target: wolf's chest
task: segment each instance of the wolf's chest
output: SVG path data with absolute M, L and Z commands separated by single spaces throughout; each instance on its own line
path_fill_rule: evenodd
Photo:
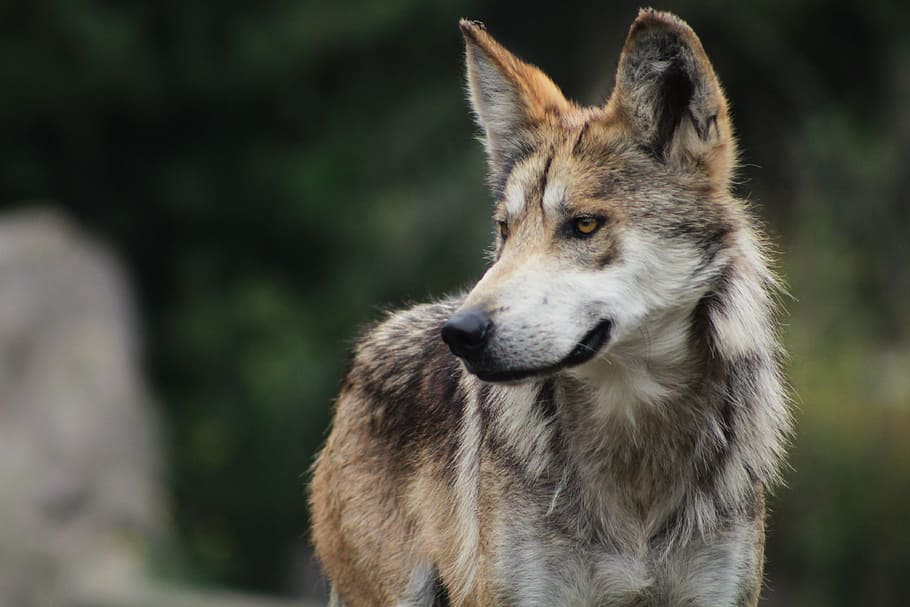
M 597 546 L 583 546 L 558 535 L 514 523 L 508 531 L 514 541 L 501 546 L 496 557 L 495 584 L 504 604 L 520 607 L 563 605 L 599 607 L 685 605 L 709 607 L 735 606 L 740 603 L 750 573 L 757 564 L 749 529 L 744 527 L 724 534 L 711 544 L 698 541 L 668 552 L 645 548 L 625 553 Z

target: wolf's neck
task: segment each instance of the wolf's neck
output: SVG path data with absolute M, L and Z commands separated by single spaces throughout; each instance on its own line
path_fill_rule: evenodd
M 778 351 L 770 292 L 774 283 L 757 247 L 747 242 L 719 272 L 710 291 L 693 309 L 681 310 L 651 320 L 642 334 L 618 339 L 604 359 L 536 383 L 487 388 L 478 402 L 484 411 L 490 448 L 509 450 L 510 461 L 521 462 L 529 481 L 552 487 L 552 509 L 565 508 L 602 526 L 612 520 L 639 518 L 636 541 L 661 528 L 669 516 L 686 517 L 673 526 L 682 537 L 691 533 L 710 533 L 726 515 L 749 508 L 776 479 L 790 423 L 787 400 L 779 372 Z
M 666 405 L 686 392 L 697 378 L 701 366 L 697 358 L 691 332 L 691 320 L 694 308 L 689 306 L 646 320 L 635 334 L 622 337 L 607 353 L 568 373 L 586 387 L 590 404 L 582 409 L 593 418 L 588 422 L 597 425 L 630 424 L 634 427 L 638 418 Z
M 699 397 L 708 364 L 691 332 L 694 307 L 674 311 L 644 323 L 645 329 L 614 344 L 606 355 L 569 374 L 564 380 L 565 399 L 560 415 L 561 430 L 566 436 L 570 461 L 565 462 L 578 477 L 581 491 L 594 489 L 592 501 L 614 511 L 622 509 L 642 518 L 645 527 L 657 527 L 683 497 L 694 470 L 698 445 L 705 443 L 704 433 L 711 432 L 711 411 L 717 406 Z
M 789 423 L 788 406 L 778 371 L 778 350 L 769 291 L 772 277 L 760 260 L 745 254 L 723 270 L 713 290 L 692 309 L 677 311 L 646 323 L 646 333 L 616 342 L 606 358 L 539 384 L 510 388 L 502 400 L 502 415 L 495 415 L 493 425 L 501 424 L 501 437 L 519 452 L 517 461 L 528 462 L 528 470 L 534 478 L 561 478 L 570 485 L 554 490 L 554 508 L 563 506 L 589 512 L 605 521 L 619 509 L 638 516 L 645 535 L 660 528 L 668 517 L 684 512 L 687 519 L 674 527 L 684 533 L 709 533 L 726 514 L 753 506 L 758 495 L 775 481 Z

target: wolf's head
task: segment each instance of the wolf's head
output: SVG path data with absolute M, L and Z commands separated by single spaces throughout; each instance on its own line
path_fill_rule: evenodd
M 460 22 L 466 43 L 468 91 L 488 156 L 491 188 L 497 199 L 495 214 L 495 261 L 442 330 L 443 338 L 474 374 L 488 381 L 509 381 L 574 367 L 645 342 L 648 348 L 674 349 L 676 341 L 684 340 L 693 311 L 722 271 L 744 219 L 742 205 L 730 196 L 729 185 L 736 154 L 725 97 L 699 39 L 683 21 L 667 13 L 642 10 L 632 26 L 620 57 L 614 91 L 605 106 L 582 108 L 567 100 L 556 85 L 539 69 L 523 62 L 499 45 L 478 22 Z

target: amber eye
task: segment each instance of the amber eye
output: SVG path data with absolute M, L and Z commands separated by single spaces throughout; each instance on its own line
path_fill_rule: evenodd
M 600 226 L 600 222 L 597 218 L 590 216 L 582 216 L 574 219 L 574 228 L 578 234 L 585 236 L 593 234 Z
M 509 229 L 508 224 L 504 221 L 497 221 L 499 233 L 503 240 L 507 239 L 509 235 Z

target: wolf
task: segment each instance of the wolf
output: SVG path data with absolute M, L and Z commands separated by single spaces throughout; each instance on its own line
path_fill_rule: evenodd
M 770 267 L 765 240 L 744 202 L 730 192 L 737 153 L 726 99 L 700 41 L 688 24 L 670 14 L 645 8 L 634 20 L 620 55 L 613 93 L 602 107 L 581 107 L 569 101 L 543 72 L 507 51 L 477 22 L 463 20 L 469 98 L 484 140 L 495 207 L 493 260 L 470 293 L 391 314 L 360 338 L 335 406 L 333 428 L 315 464 L 311 489 L 314 546 L 331 586 L 332 604 L 349 606 L 756 606 L 762 586 L 766 495 L 776 484 L 792 426 L 777 329 L 778 282 Z

